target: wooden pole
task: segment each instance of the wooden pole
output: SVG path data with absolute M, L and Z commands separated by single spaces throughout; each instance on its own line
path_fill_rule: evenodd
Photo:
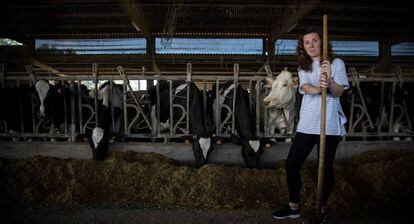
M 318 169 L 317 197 L 316 208 L 316 220 L 321 220 L 321 211 L 323 200 L 324 182 L 325 160 L 325 140 L 326 134 L 325 136 L 326 120 L 326 102 L 327 88 L 322 88 L 322 92 L 321 99 L 322 97 L 321 110 L 321 114 L 320 137 L 320 141 Z M 322 56 L 324 61 L 328 61 L 328 34 L 327 15 L 323 15 L 323 52 Z

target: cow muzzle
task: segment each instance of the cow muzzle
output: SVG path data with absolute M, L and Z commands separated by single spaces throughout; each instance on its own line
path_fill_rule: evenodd
M 264 99 L 264 101 L 263 102 L 265 107 L 269 107 L 271 102 L 270 100 Z
M 45 108 L 46 107 L 42 104 L 41 103 L 39 110 L 40 111 L 40 115 L 42 118 L 46 117 Z

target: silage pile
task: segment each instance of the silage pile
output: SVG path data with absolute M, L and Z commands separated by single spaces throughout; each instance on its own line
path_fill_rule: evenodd
M 367 152 L 354 157 L 347 165 L 346 176 L 349 182 L 358 193 L 357 197 L 359 200 L 359 206 L 363 206 L 366 210 L 373 211 L 387 215 L 403 214 L 407 216 L 411 214 L 410 209 L 414 199 L 414 153 L 406 151 L 375 151 L 373 152 Z
M 9 200 L 16 200 L 26 203 L 38 202 L 65 206 L 70 205 L 102 203 L 124 203 L 135 202 L 152 203 L 162 207 L 181 207 L 219 209 L 277 208 L 286 202 L 287 192 L 284 161 L 280 161 L 274 169 L 250 169 L 209 164 L 198 169 L 190 167 L 175 165 L 173 161 L 165 157 L 151 153 L 141 153 L 113 151 L 105 162 L 65 159 L 37 156 L 16 161 L 0 159 L 0 197 Z M 382 201 L 396 203 L 403 198 L 412 197 L 413 191 L 414 157 L 412 153 L 399 151 L 395 152 L 378 151 L 361 154 L 349 162 L 349 165 L 335 165 L 336 179 L 335 190 L 330 198 L 329 206 L 333 212 L 338 214 L 352 212 L 364 194 L 364 200 L 371 200 L 373 204 Z M 316 165 L 311 163 L 305 163 L 302 173 L 303 187 L 302 196 L 302 207 L 305 211 L 309 211 L 313 208 L 316 195 Z

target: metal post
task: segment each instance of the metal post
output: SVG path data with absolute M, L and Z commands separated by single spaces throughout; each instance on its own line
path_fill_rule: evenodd
M 130 134 L 128 130 L 128 124 L 127 107 L 127 85 L 126 80 L 123 80 L 123 105 L 124 121 L 124 133 L 126 134 Z
M 79 81 L 77 86 L 78 92 L 78 106 L 79 122 L 79 130 L 80 134 L 84 134 L 83 127 L 82 129 L 83 125 L 82 104 L 82 98 L 81 85 L 81 81 Z
M 160 80 L 158 79 L 156 87 L 156 117 L 157 121 L 156 128 L 156 133 L 157 137 L 160 136 L 160 132 L 161 128 L 160 127 L 160 90 L 159 88 L 160 84 Z
M 175 134 L 174 124 L 173 117 L 173 86 L 172 80 L 168 80 L 169 84 L 169 102 L 170 116 L 169 114 L 170 118 L 170 131 L 171 137 L 174 133 Z
M 260 90 L 261 85 L 261 81 L 257 80 L 256 85 L 256 105 L 255 103 L 256 109 L 256 135 L 259 136 L 260 136 L 260 106 L 262 102 L 260 101 L 261 97 L 261 88 Z
M 67 105 L 66 91 L 63 91 L 64 101 L 64 124 L 65 128 L 64 133 L 67 134 L 68 132 L 68 120 Z M 62 80 L 61 79 L 62 86 L 65 86 L 65 82 Z
M 109 91 L 110 91 L 109 95 L 110 99 L 111 111 L 112 130 L 113 133 L 115 133 L 115 128 L 114 111 L 114 84 L 113 80 L 110 80 Z
M 188 134 L 189 133 L 190 125 L 190 116 L 189 118 L 190 105 L 189 100 L 190 102 L 190 84 L 192 76 L 192 66 L 189 62 L 187 65 L 187 75 L 186 79 L 187 85 L 187 89 L 186 106 L 186 133 L 184 134 Z
M 215 123 L 216 127 L 216 136 L 218 136 L 221 132 L 220 128 L 221 118 L 221 113 L 220 105 L 221 107 L 219 100 L 220 95 L 219 88 L 219 81 L 220 80 L 216 79 L 216 88 L 215 92 L 216 96 L 215 98 L 216 104 L 216 111 L 213 112 L 216 113 L 216 119 Z
M 5 86 L 5 75 L 6 65 L 2 63 L 1 65 L 0 63 L 0 83 L 2 88 L 5 88 L 6 84 Z
M 390 110 L 389 127 L 388 132 L 391 133 L 393 133 L 393 118 L 394 114 L 395 100 L 396 85 L 396 81 L 393 81 L 392 83 L 392 87 L 391 104 Z
M 123 79 L 126 90 L 124 88 L 124 91 L 126 91 L 124 95 L 124 102 L 126 102 L 126 93 L 129 91 L 139 111 L 139 113 L 141 113 L 146 123 L 150 130 L 152 130 L 151 123 L 145 114 L 143 108 L 141 107 L 139 102 L 133 91 L 132 87 L 131 87 L 128 79 L 124 71 L 122 66 L 118 66 L 117 68 L 118 72 L 122 78 Z M 126 109 L 126 105 L 125 107 L 124 109 Z M 127 110 L 123 110 L 125 111 Z M 124 113 L 125 115 L 125 112 Z
M 239 70 L 239 65 L 240 64 L 236 63 L 234 65 L 234 85 L 233 96 L 232 113 L 232 131 L 233 135 L 235 132 L 235 123 L 236 123 L 235 119 L 236 101 L 237 94 L 238 88 Z
M 95 87 L 95 95 L 94 99 L 95 107 L 95 127 L 99 126 L 98 125 L 98 65 L 97 63 L 93 63 L 92 66 L 92 74 Z
M 74 81 L 73 76 L 72 79 L 68 82 L 70 82 L 71 100 L 71 119 L 70 132 L 71 136 L 70 140 L 71 142 L 75 142 L 76 140 L 76 126 L 75 124 L 76 120 L 75 115 L 76 117 L 75 100 L 75 94 Z M 79 93 L 80 95 L 80 92 Z
M 207 122 L 207 101 L 206 103 L 207 99 L 207 95 L 206 92 L 207 90 L 206 81 L 207 80 L 203 79 L 203 112 L 206 117 L 204 120 L 204 124 L 207 129 L 208 129 Z

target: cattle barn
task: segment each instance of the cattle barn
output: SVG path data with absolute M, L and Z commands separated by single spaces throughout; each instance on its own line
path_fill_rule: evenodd
M 321 179 L 317 150 L 313 150 L 300 170 L 303 185 L 301 195 L 301 218 L 278 222 L 271 213 L 287 203 L 288 194 L 286 177 L 287 157 L 297 129 L 302 95 L 298 93 L 298 64 L 296 50 L 300 36 L 309 26 L 322 26 L 325 16 L 329 42 L 336 57 L 343 59 L 350 86 L 340 98 L 346 120 L 346 133 L 339 145 L 333 168 L 335 179 L 333 190 L 324 208 L 329 223 L 412 223 L 411 206 L 414 199 L 414 107 L 414 32 L 413 21 L 414 9 L 408 1 L 314 0 L 24 0 L 1 0 L 0 5 L 0 174 L 0 220 L 4 223 L 303 223 L 314 214 Z
M 296 45 L 300 34 L 309 26 L 322 26 L 323 14 L 328 16 L 328 38 L 336 56 L 344 59 L 351 88 L 341 97 L 348 122 L 346 126 L 348 133 L 341 143 L 337 159 L 346 159 L 361 152 L 382 147 L 413 150 L 413 124 L 414 34 L 412 18 L 414 8 L 404 1 L 312 0 L 277 1 L 227 0 L 218 1 L 113 0 L 2 0 L 1 4 L 0 55 L 1 106 L 0 129 L 0 155 L 6 158 L 19 158 L 35 155 L 48 155 L 63 158 L 88 159 L 93 158 L 89 146 L 100 147 L 98 142 L 88 144 L 88 139 L 103 137 L 108 139 L 109 151 L 119 149 L 160 153 L 185 164 L 195 164 L 191 143 L 197 141 L 201 148 L 209 143 L 214 145 L 215 151 L 204 148 L 199 157 L 210 155 L 210 163 L 245 165 L 238 146 L 230 141 L 234 135 L 260 141 L 264 151 L 261 160 L 264 167 L 286 157 L 297 123 L 297 117 L 288 120 L 294 131 L 279 130 L 268 124 L 270 116 L 263 107 L 265 77 L 275 77 L 284 70 L 290 71 L 295 81 L 297 76 Z M 243 101 L 232 87 L 240 86 Z M 239 130 L 243 125 L 249 127 L 249 134 Z M 243 110 L 236 112 L 241 102 L 245 106 Z M 252 148 L 260 146 L 249 141 Z M 229 94 L 220 102 L 223 93 Z M 229 104 L 222 103 L 229 98 Z

